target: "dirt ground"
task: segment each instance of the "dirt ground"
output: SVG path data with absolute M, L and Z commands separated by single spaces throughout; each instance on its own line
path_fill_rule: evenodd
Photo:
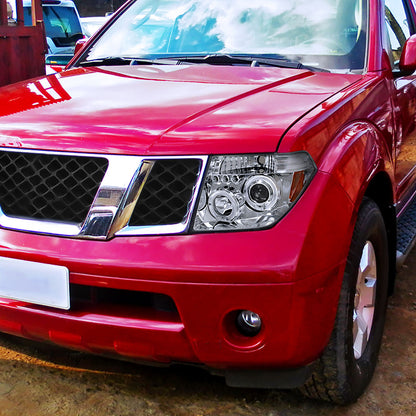
M 348 407 L 337 407 L 308 400 L 294 392 L 238 389 L 226 387 L 222 378 L 214 377 L 195 369 L 172 368 L 166 369 L 145 367 L 75 352 L 4 335 L 0 337 L 0 415 L 84 416 L 91 415 L 131 416 L 145 415 L 200 416 L 245 415 L 278 416 L 321 415 L 332 416 L 397 415 L 416 416 L 416 250 L 413 251 L 398 277 L 395 294 L 390 300 L 387 323 L 381 355 L 374 379 L 364 396 L 355 404 Z

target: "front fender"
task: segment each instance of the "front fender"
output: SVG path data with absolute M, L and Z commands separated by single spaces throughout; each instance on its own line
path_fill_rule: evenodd
M 366 191 L 372 179 L 380 172 L 385 172 L 389 177 L 391 182 L 393 182 L 393 165 L 391 157 L 391 152 L 388 150 L 385 142 L 378 131 L 372 124 L 365 122 L 357 122 L 346 127 L 330 142 L 325 151 L 320 163 L 319 170 L 323 172 L 331 174 L 344 190 L 357 210 Z
M 380 137 L 378 132 L 370 123 L 358 122 L 343 129 L 331 140 L 323 153 L 318 165 L 319 175 L 326 175 L 331 178 L 322 193 L 326 198 L 320 198 L 320 207 L 318 206 L 310 223 L 304 247 L 310 247 L 303 252 L 308 253 L 313 252 L 313 261 L 305 254 L 301 256 L 302 262 L 306 262 L 306 268 L 311 269 L 313 264 L 320 259 L 323 265 L 325 257 L 328 264 L 332 261 L 345 262 L 347 257 L 358 211 L 363 198 L 373 179 L 381 172 L 390 179 L 383 182 L 383 186 L 390 184 L 390 189 L 386 190 L 386 194 L 392 195 L 391 187 L 393 171 L 392 163 L 384 141 Z M 332 243 L 318 249 L 312 249 L 318 245 L 317 237 L 324 232 Z

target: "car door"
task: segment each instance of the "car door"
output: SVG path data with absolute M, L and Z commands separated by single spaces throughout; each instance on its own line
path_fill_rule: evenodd
M 396 183 L 398 200 L 398 210 L 401 210 L 416 189 L 416 74 L 402 74 L 399 69 L 400 56 L 406 41 L 415 31 L 415 26 L 412 14 L 413 6 L 409 0 L 385 0 L 385 19 L 388 44 L 388 50 L 393 70 L 393 107 L 395 123 L 396 153 L 395 179 Z

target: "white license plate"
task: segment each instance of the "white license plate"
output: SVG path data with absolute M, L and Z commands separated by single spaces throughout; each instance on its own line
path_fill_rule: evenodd
M 34 262 L 0 257 L 0 297 L 12 299 L 40 305 L 64 309 L 68 310 L 70 308 L 69 285 L 69 270 L 65 267 Z

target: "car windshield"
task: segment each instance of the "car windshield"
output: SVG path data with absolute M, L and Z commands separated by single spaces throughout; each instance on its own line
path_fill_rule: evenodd
M 306 66 L 317 67 L 339 72 L 362 71 L 365 65 L 367 38 L 367 0 L 244 0 L 229 2 L 222 0 L 137 0 L 101 35 L 83 57 L 84 62 L 122 58 L 151 59 L 205 56 L 250 57 L 262 57 L 267 59 L 268 65 L 274 59 L 294 60 Z M 231 59 L 227 59 L 222 64 L 237 64 Z M 221 64 L 221 60 L 217 59 L 215 63 Z
M 75 46 L 77 40 L 83 37 L 82 31 L 78 17 L 74 7 L 52 6 L 43 5 L 43 13 L 46 36 L 52 39 L 56 46 L 61 47 Z M 25 25 L 31 25 L 31 7 L 24 7 L 24 17 Z

